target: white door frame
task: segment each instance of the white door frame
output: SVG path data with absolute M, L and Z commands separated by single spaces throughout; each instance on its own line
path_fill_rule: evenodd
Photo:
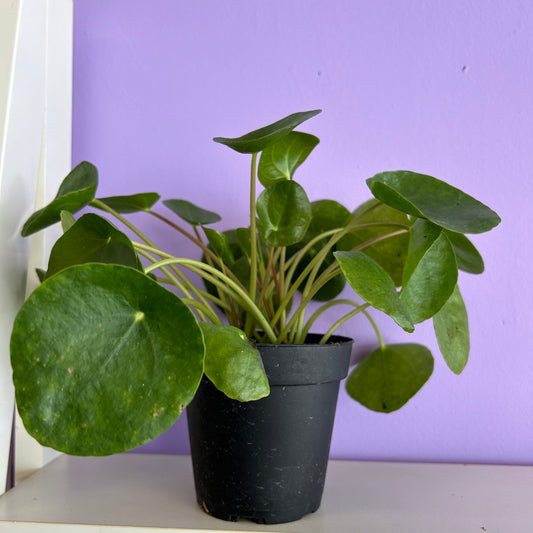
M 72 62 L 73 0 L 0 0 L 0 495 L 6 486 L 12 429 L 14 398 L 9 357 L 9 339 L 13 320 L 26 294 L 36 286 L 35 267 L 45 267 L 44 257 L 56 232 L 48 232 L 26 240 L 19 237 L 22 223 L 32 211 L 48 202 L 54 196 L 61 179 L 70 171 L 71 161 Z M 26 435 L 21 425 L 17 423 L 17 450 L 15 455 L 18 470 L 23 476 L 44 465 L 51 454 Z

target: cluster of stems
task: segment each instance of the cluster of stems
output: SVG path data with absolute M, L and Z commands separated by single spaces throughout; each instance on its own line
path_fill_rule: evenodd
M 361 250 L 375 243 L 407 232 L 409 228 L 404 224 L 382 223 L 358 223 L 358 219 L 365 213 L 351 219 L 347 225 L 321 233 L 308 242 L 288 258 L 286 247 L 265 246 L 260 239 L 256 225 L 256 168 L 257 154 L 252 154 L 250 184 L 250 248 L 249 252 L 250 284 L 246 287 L 208 244 L 206 237 L 199 230 L 199 226 L 193 226 L 193 233 L 151 209 L 146 212 L 172 227 L 196 245 L 203 254 L 203 260 L 177 257 L 160 249 L 142 232 L 120 214 L 99 200 L 92 200 L 91 205 L 107 212 L 115 217 L 134 233 L 141 241 L 132 242 L 137 252 L 150 262 L 145 268 L 145 274 L 157 272 L 156 281 L 174 286 L 183 302 L 196 314 L 198 320 L 221 324 L 225 322 L 242 329 L 249 338 L 268 343 L 303 343 L 316 320 L 326 311 L 335 306 L 347 306 L 351 309 L 335 321 L 323 336 L 320 342 L 325 343 L 342 324 L 359 313 L 363 313 L 370 322 L 377 335 L 380 345 L 385 345 L 377 325 L 367 310 L 369 304 L 343 298 L 335 299 L 319 306 L 310 317 L 306 317 L 307 306 L 322 287 L 342 271 L 336 262 L 321 270 L 325 260 L 340 239 L 356 230 L 376 226 L 391 226 L 391 231 L 360 244 L 353 251 Z M 216 289 L 212 291 L 196 286 L 187 275 L 186 271 L 196 274 Z M 326 238 L 328 242 L 309 260 L 308 253 L 315 245 Z M 295 310 L 291 308 L 298 290 L 300 294 L 299 302 Z M 305 257 L 307 263 L 303 269 L 297 269 Z

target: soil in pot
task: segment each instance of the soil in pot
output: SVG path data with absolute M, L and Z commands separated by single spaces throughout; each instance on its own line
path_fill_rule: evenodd
M 316 344 L 321 335 L 309 335 L 304 345 L 258 345 L 272 390 L 268 397 L 257 401 L 242 403 L 230 399 L 217 390 L 205 376 L 193 402 L 187 407 L 187 413 L 197 500 L 207 513 L 222 519 L 235 521 L 243 517 L 259 523 L 279 523 L 293 521 L 319 509 L 325 480 L 332 431 L 340 380 L 347 376 L 353 340 L 343 337 L 332 337 L 329 344 L 323 345 Z

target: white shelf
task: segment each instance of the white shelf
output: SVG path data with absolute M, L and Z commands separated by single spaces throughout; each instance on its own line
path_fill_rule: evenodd
M 0 498 L 0 533 L 60 533 L 75 532 L 124 533 L 161 530 L 186 532 L 203 531 L 242 531 L 318 533 L 379 533 L 383 532 L 406 533 L 484 533 L 533 533 L 533 467 L 330 461 L 321 510 L 296 522 L 272 526 L 257 525 L 248 521 L 229 523 L 208 516 L 196 504 L 189 456 L 124 454 L 116 456 L 97 458 L 60 457 Z

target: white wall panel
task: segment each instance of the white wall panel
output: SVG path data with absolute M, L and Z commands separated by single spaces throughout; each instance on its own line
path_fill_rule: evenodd
M 0 493 L 5 485 L 14 406 L 9 359 L 9 340 L 13 319 L 27 293 L 36 283 L 34 268 L 44 266 L 44 258 L 55 231 L 24 240 L 20 236 L 20 229 L 26 217 L 53 197 L 59 183 L 70 167 L 71 140 L 72 76 L 72 0 L 3 0 L 0 4 L 0 300 Z M 16 456 L 22 470 L 30 470 L 43 465 L 48 453 L 27 437 L 21 427 L 17 437 L 20 447 Z

